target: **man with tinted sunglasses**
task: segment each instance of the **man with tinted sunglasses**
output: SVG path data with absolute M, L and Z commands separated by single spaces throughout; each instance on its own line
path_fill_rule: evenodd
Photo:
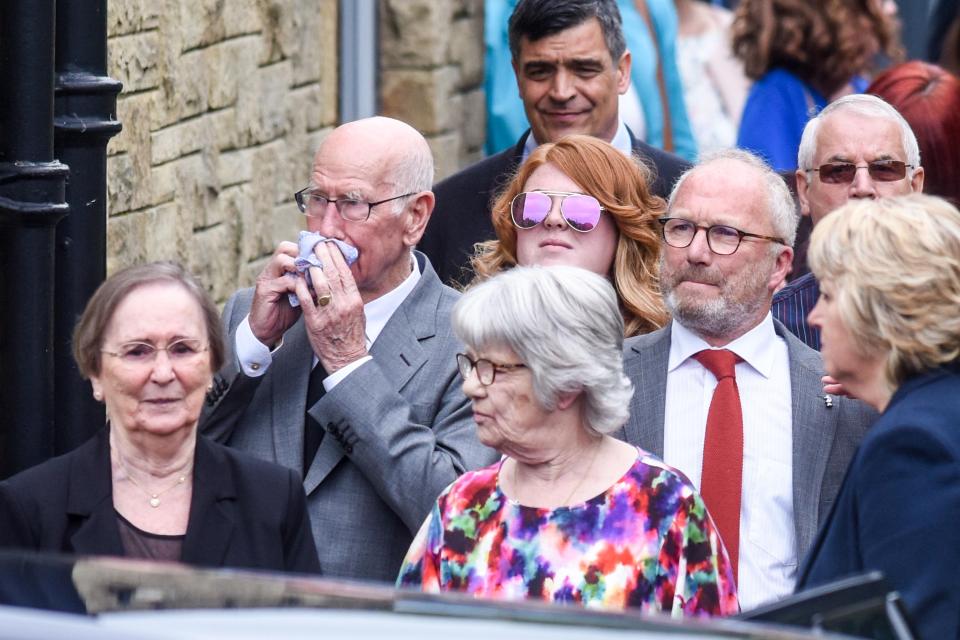
M 811 217 L 813 225 L 851 199 L 876 199 L 922 191 L 924 175 L 917 140 L 908 123 L 892 106 L 876 96 L 859 94 L 847 96 L 832 103 L 806 124 L 798 151 L 797 190 L 802 214 Z M 820 350 L 820 334 L 818 329 L 808 324 L 806 318 L 819 297 L 819 286 L 811 272 L 794 280 L 774 296 L 772 314 L 812 349 Z

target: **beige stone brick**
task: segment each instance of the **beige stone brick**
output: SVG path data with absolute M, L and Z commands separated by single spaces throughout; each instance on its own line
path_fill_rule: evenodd
M 294 46 L 296 34 L 296 14 L 292 5 L 288 0 L 256 0 L 259 19 L 259 27 L 261 39 L 259 56 L 258 60 L 261 66 L 279 62 L 289 58 Z
M 219 153 L 218 174 L 220 183 L 226 192 L 227 187 L 251 181 L 253 174 L 253 149 L 242 149 Z
M 177 165 L 176 162 L 172 162 L 154 167 L 150 169 L 149 185 L 151 194 L 150 205 L 154 206 L 173 201 L 176 196 L 177 179 L 176 170 Z
M 107 4 L 107 32 L 108 38 L 134 33 L 150 29 L 156 28 L 159 19 L 157 3 L 147 0 L 110 0 Z
M 427 141 L 433 155 L 435 164 L 435 178 L 437 182 L 459 170 L 460 165 L 459 160 L 460 156 L 461 142 L 459 134 L 453 133 L 428 137 Z
M 143 151 L 148 159 L 150 154 L 150 114 L 156 92 L 147 92 L 133 95 L 120 95 L 117 102 L 117 117 L 122 125 L 122 131 L 108 142 L 108 152 L 112 154 Z
M 164 45 L 156 31 L 138 33 L 111 38 L 108 42 L 108 74 L 123 84 L 123 91 L 128 93 L 150 89 L 158 86 L 160 81 L 160 50 Z
M 381 53 L 381 64 L 383 68 L 420 68 L 437 66 L 445 63 L 450 39 L 453 4 L 445 1 L 438 2 L 434 0 L 381 0 L 380 5 Z
M 115 215 L 132 210 L 132 200 L 134 196 L 134 186 L 137 182 L 132 158 L 126 152 L 109 157 L 107 161 L 107 186 L 108 214 Z
M 238 144 L 242 146 L 248 146 L 273 140 L 285 134 L 289 129 L 290 124 L 283 97 L 289 89 L 291 82 L 291 65 L 289 61 L 279 63 L 259 68 L 253 75 L 240 85 L 236 109 Z
M 179 262 L 185 266 L 189 264 L 189 249 L 192 232 L 189 221 L 185 219 L 185 211 L 179 204 L 172 202 L 156 207 L 146 210 L 145 246 L 145 260 L 153 261 L 160 260 L 171 260 Z
M 306 229 L 306 220 L 292 201 L 288 204 L 278 205 L 272 212 L 270 221 L 271 241 L 271 254 L 277 246 L 282 241 L 296 242 L 299 236 L 299 232 Z
M 318 9 L 321 17 L 320 24 L 320 35 L 318 43 L 322 49 L 320 83 L 321 107 L 319 113 L 321 126 L 330 126 L 337 123 L 339 111 L 339 68 L 338 53 L 339 49 L 338 8 L 338 0 L 318 0 Z
M 320 38 L 324 30 L 321 23 L 322 17 L 315 6 L 310 3 L 296 3 L 291 8 L 293 30 L 291 34 L 294 40 L 293 45 L 288 52 L 292 63 L 293 81 L 297 86 L 319 81 L 322 73 L 321 58 L 323 54 L 323 49 Z
M 256 5 L 256 0 L 229 0 L 224 4 L 223 17 L 225 37 L 230 38 L 237 36 L 256 33 L 260 29 L 259 17 Z
M 148 215 L 146 211 L 139 211 L 108 218 L 106 243 L 107 253 L 107 273 L 113 273 L 127 266 L 146 261 L 146 243 L 148 224 Z
M 229 296 L 236 288 L 236 275 L 238 268 L 237 255 L 234 249 L 235 230 L 232 223 L 223 223 L 195 233 L 191 238 L 189 260 L 189 268 L 207 287 L 214 299 L 221 300 Z
M 452 26 L 452 36 L 449 41 L 449 47 L 448 58 L 450 62 L 459 65 L 460 73 L 458 88 L 473 88 L 483 83 L 485 47 L 483 37 L 483 23 L 481 19 L 465 18 L 454 22 Z
M 253 286 L 258 275 L 266 266 L 270 260 L 270 256 L 266 256 L 257 259 L 250 262 L 241 264 L 238 271 L 237 284 L 237 289 Z
M 382 75 L 382 113 L 409 123 L 425 135 L 430 135 L 450 129 L 458 115 L 450 106 L 458 74 L 455 67 L 443 67 L 430 70 L 396 70 L 384 71 Z
M 471 150 L 479 150 L 486 142 L 486 111 L 485 92 L 483 88 L 479 88 L 473 91 L 463 94 L 462 110 L 463 118 L 461 129 L 465 148 Z
M 221 151 L 235 149 L 239 146 L 239 133 L 237 125 L 237 110 L 232 107 L 207 114 L 207 121 L 210 128 L 211 138 L 216 149 Z
M 218 109 L 233 105 L 237 102 L 239 84 L 246 81 L 256 70 L 256 45 L 257 39 L 254 35 L 229 40 L 209 47 L 203 53 L 207 70 L 207 104 L 210 109 Z
M 217 169 L 218 156 L 216 150 L 206 149 L 201 153 L 194 154 L 176 161 L 174 171 L 176 182 L 175 200 L 187 213 L 186 223 L 193 229 L 203 229 L 221 223 L 224 219 L 218 196 L 221 190 Z
M 227 0 L 180 0 L 181 8 L 180 15 L 184 17 L 181 26 L 183 51 L 186 51 L 210 45 L 224 39 L 226 33 L 224 17 L 225 7 Z

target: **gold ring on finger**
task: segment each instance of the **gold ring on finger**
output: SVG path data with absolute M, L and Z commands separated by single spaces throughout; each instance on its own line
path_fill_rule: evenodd
M 317 305 L 321 307 L 327 306 L 332 300 L 332 295 L 328 293 L 317 298 Z

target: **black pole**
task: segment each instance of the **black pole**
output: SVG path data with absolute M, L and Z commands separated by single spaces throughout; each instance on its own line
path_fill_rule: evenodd
M 71 167 L 65 195 L 71 212 L 56 228 L 56 292 L 54 345 L 55 373 L 55 447 L 57 454 L 69 451 L 89 438 L 104 422 L 104 408 L 92 398 L 89 383 L 81 379 L 71 353 L 71 337 L 75 323 L 95 289 L 106 277 L 106 145 L 122 128 L 116 116 L 116 97 L 123 85 L 107 76 L 107 0 L 56 0 L 56 80 L 54 129 L 56 156 Z
M 0 7 L 0 118 L 0 478 L 48 459 L 54 451 L 53 366 L 54 226 L 69 210 L 64 201 L 64 184 L 68 168 L 54 159 L 52 130 L 55 11 L 54 0 L 2 0 Z

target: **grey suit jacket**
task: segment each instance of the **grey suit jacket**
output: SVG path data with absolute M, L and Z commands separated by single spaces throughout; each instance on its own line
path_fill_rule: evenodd
M 876 417 L 876 413 L 861 402 L 831 395 L 832 408 L 826 405 L 821 380 L 824 373 L 820 356 L 796 338 L 778 321 L 774 320 L 775 331 L 787 344 L 790 367 L 793 433 L 793 503 L 798 563 L 804 557 L 836 496 L 850 460 L 866 430 Z M 662 457 L 663 453 L 667 371 L 672 329 L 669 325 L 663 329 L 625 341 L 624 352 L 625 371 L 636 387 L 630 410 L 630 417 L 621 434 L 625 440 Z
M 228 362 L 217 375 L 201 425 L 202 432 L 230 445 L 299 471 L 304 477 L 304 487 L 322 570 L 327 575 L 393 581 L 409 544 L 441 491 L 464 471 L 493 463 L 498 455 L 478 442 L 468 400 L 462 393 L 454 356 L 461 346 L 452 333 L 448 317 L 459 294 L 441 283 L 425 256 L 416 253 L 422 275 L 415 288 L 395 312 L 371 348 L 372 360 L 355 369 L 309 410 L 326 431 L 313 463 L 304 474 L 303 463 L 306 394 L 313 354 L 301 319 L 285 333 L 283 342 L 265 375 L 253 379 L 243 374 L 233 350 L 235 329 L 249 312 L 253 290 L 241 290 L 229 300 L 222 315 L 230 336 Z

